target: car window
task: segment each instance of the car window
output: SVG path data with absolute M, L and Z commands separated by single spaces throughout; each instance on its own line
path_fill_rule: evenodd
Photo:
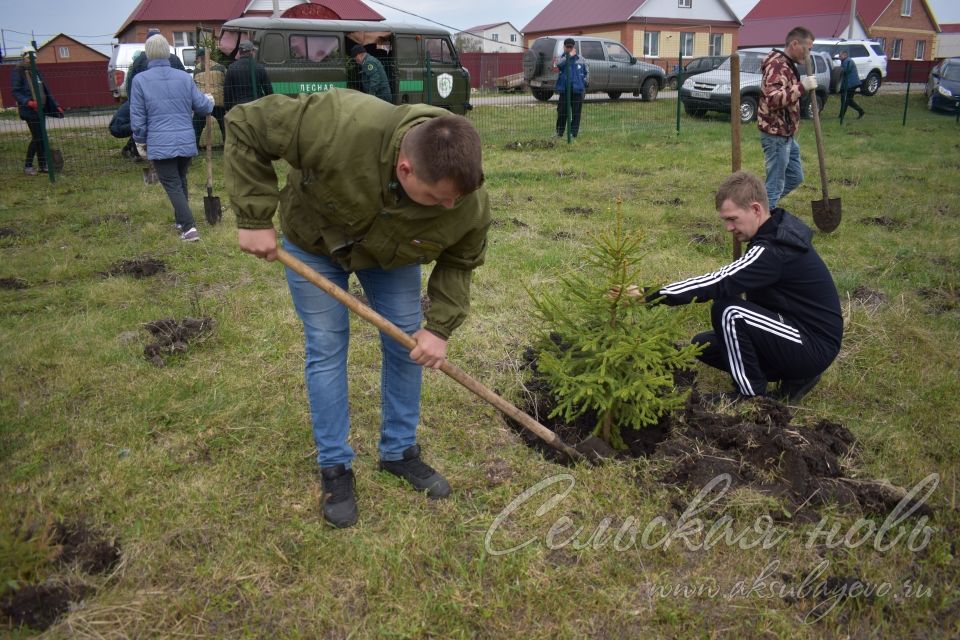
M 607 56 L 609 60 L 617 62 L 628 63 L 631 57 L 628 51 L 619 43 L 606 43 Z
M 766 54 L 747 52 L 740 52 L 740 61 L 741 73 L 761 73 L 760 66 Z M 719 67 L 719 69 L 730 71 L 730 60 L 728 57 Z
M 426 38 L 426 49 L 430 60 L 445 63 L 455 63 L 455 58 L 447 40 L 442 38 Z
M 946 80 L 960 82 L 960 65 L 954 64 L 947 65 L 945 64 L 941 71 L 941 78 Z
M 838 49 L 835 45 L 827 44 L 814 44 L 811 50 L 818 52 L 822 52 L 832 56 L 838 53 Z
M 868 57 L 869 55 L 865 46 L 861 45 L 849 45 L 847 48 L 851 57 Z
M 816 71 L 817 73 L 821 73 L 826 71 L 827 67 L 826 68 L 826 63 L 823 57 L 819 56 L 814 56 Z
M 870 47 L 876 56 L 885 56 L 883 49 L 879 44 L 871 43 Z
M 599 60 L 605 60 L 603 45 L 599 41 L 585 40 L 581 42 L 581 49 L 579 53 L 586 59 Z
M 332 55 L 337 54 L 339 50 L 339 39 L 335 36 L 323 36 L 291 35 L 289 39 L 290 59 L 296 61 L 304 62 L 308 61 L 315 62 L 320 62 Z

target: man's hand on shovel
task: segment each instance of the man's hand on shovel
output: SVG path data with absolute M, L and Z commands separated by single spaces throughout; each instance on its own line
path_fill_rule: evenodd
M 447 341 L 425 329 L 421 329 L 414 333 L 412 337 L 416 340 L 417 344 L 415 348 L 410 352 L 410 358 L 422 366 L 439 369 L 445 360 Z
M 241 250 L 262 259 L 269 261 L 273 261 L 277 260 L 277 245 L 276 232 L 274 228 L 266 229 L 238 229 L 238 242 Z

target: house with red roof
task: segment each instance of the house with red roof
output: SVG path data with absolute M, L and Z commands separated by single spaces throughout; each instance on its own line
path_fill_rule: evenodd
M 120 43 L 136 43 L 145 41 L 148 29 L 157 27 L 171 44 L 178 47 L 195 45 L 195 37 L 198 27 L 205 31 L 216 32 L 226 21 L 242 17 L 270 16 L 274 14 L 273 0 L 202 0 L 142 0 L 114 35 Z M 281 13 L 277 17 L 382 21 L 384 17 L 359 0 L 280 0 Z
M 725 0 L 564 0 L 553 0 L 523 28 L 525 44 L 528 48 L 536 38 L 549 35 L 590 35 L 620 41 L 636 58 L 668 68 L 676 64 L 681 53 L 686 57 L 713 55 L 728 55 L 737 48 L 737 35 L 741 22 Z
M 940 29 L 927 0 L 857 0 L 854 21 L 851 30 L 849 2 L 834 0 L 806 0 L 802 3 L 789 3 L 782 0 L 761 0 L 744 18 L 739 40 L 740 47 L 767 46 L 782 46 L 787 33 L 795 26 L 805 26 L 819 38 L 837 38 L 868 39 L 880 42 L 889 60 L 932 60 L 935 54 L 934 45 Z
M 40 45 L 37 51 L 36 60 L 38 64 L 53 64 L 89 62 L 105 63 L 109 60 L 108 56 L 90 47 L 63 33 L 59 33 Z
M 455 42 L 459 51 L 464 52 L 497 53 L 522 53 L 523 49 L 522 33 L 509 22 L 500 22 L 475 26 L 457 33 L 455 37 Z

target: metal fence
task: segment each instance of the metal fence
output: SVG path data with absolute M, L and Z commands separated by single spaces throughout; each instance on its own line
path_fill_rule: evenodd
M 583 106 L 579 140 L 574 143 L 611 133 L 657 131 L 694 136 L 699 127 L 730 127 L 730 115 L 721 111 L 691 109 L 680 98 L 679 91 L 661 90 L 651 102 L 625 93 L 616 100 L 603 93 L 587 93 Z M 467 113 L 486 143 L 499 145 L 527 143 L 555 139 L 559 101 L 556 94 L 545 102 L 536 98 L 523 86 L 509 93 L 493 89 L 473 90 L 471 97 L 472 110 Z M 51 146 L 61 152 L 65 160 L 64 173 L 128 171 L 132 161 L 120 153 L 127 140 L 111 137 L 107 127 L 117 107 L 113 105 L 66 109 L 63 119 L 45 118 Z M 923 83 L 896 85 L 886 84 L 876 97 L 857 96 L 858 102 L 866 108 L 871 122 L 885 122 L 891 125 L 909 126 L 927 106 Z M 0 179 L 22 175 L 30 133 L 15 108 L 7 108 L 0 116 Z M 106 81 L 104 69 L 88 71 L 86 76 L 72 68 L 69 83 L 49 70 L 43 75 L 60 104 L 73 104 L 92 93 L 84 80 L 97 87 Z M 835 120 L 840 106 L 840 95 L 831 94 L 822 113 L 825 121 Z M 212 131 L 214 148 L 222 147 L 223 139 L 218 126 Z M 745 124 L 744 138 L 756 132 L 755 124 Z M 943 115 L 960 117 L 956 107 Z

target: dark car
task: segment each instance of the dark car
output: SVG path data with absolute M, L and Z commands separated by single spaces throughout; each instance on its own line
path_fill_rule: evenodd
M 960 57 L 946 58 L 932 68 L 925 89 L 925 94 L 928 98 L 928 107 L 931 111 L 938 109 L 954 112 L 960 110 Z
M 706 56 L 692 59 L 684 66 L 683 77 L 686 78 L 692 75 L 703 73 L 713 70 L 720 66 L 729 57 L 725 56 Z M 672 90 L 676 90 L 679 85 L 679 65 L 674 65 L 672 70 L 666 77 L 667 87 Z

